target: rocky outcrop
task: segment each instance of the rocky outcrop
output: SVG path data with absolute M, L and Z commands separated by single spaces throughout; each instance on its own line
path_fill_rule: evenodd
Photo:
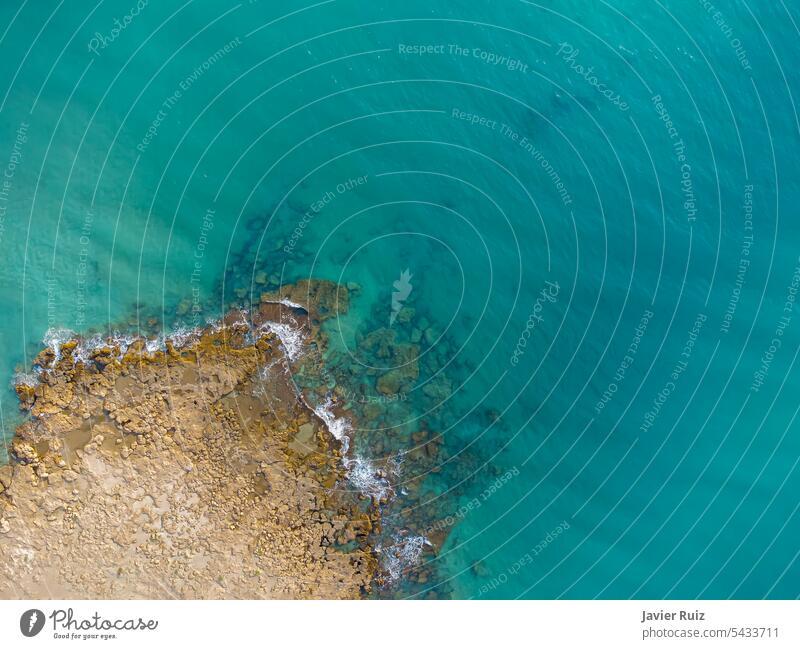
M 124 343 L 110 339 L 90 349 L 79 339 L 45 351 L 37 358 L 39 383 L 17 385 L 21 406 L 32 415 L 18 430 L 10 449 L 12 463 L 0 468 L 0 598 L 355 598 L 367 595 L 375 579 L 376 563 L 369 539 L 378 518 L 370 501 L 342 487 L 344 479 L 339 444 L 299 396 L 288 371 L 288 346 L 312 337 L 316 322 L 347 305 L 347 292 L 331 282 L 305 282 L 264 300 L 258 314 L 231 313 L 221 324 L 156 347 L 143 339 Z M 293 343 L 280 337 L 292 331 Z

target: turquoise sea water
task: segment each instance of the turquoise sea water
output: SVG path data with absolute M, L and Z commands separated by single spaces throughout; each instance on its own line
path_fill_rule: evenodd
M 427 549 L 384 596 L 487 598 L 794 598 L 800 593 L 798 368 L 800 313 L 794 300 L 799 283 L 797 65 L 800 10 L 785 2 L 517 2 L 210 2 L 12 2 L 2 4 L 0 248 L 2 252 L 0 374 L 9 387 L 15 372 L 27 370 L 48 329 L 149 332 L 196 324 L 189 304 L 202 305 L 203 320 L 261 290 L 264 274 L 288 281 L 314 276 L 361 286 L 348 314 L 329 322 L 329 363 L 336 382 L 362 395 L 351 404 L 363 423 L 354 445 L 377 465 L 394 458 L 396 501 L 386 511 L 387 533 L 398 539 L 445 537 L 435 555 Z M 420 430 L 433 433 L 444 452 L 421 476 L 403 456 Z M 420 374 L 380 392 L 377 381 L 389 369 L 415 362 Z M 9 438 L 19 417 L 11 388 L 1 394 L 3 434 Z M 408 354 L 394 353 L 369 334 L 382 330 Z

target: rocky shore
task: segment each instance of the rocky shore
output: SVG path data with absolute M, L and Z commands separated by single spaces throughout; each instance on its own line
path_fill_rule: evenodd
M 306 403 L 288 371 L 300 348 L 314 341 L 321 320 L 348 308 L 347 290 L 330 282 L 305 281 L 263 296 L 257 310 L 231 312 L 220 323 L 167 340 L 127 339 L 65 339 L 42 351 L 35 362 L 36 378 L 16 385 L 21 406 L 31 417 L 19 427 L 9 449 L 12 462 L 0 468 L 0 598 L 358 598 L 368 596 L 379 572 L 371 540 L 378 526 L 377 501 L 346 487 L 342 445 L 324 418 Z

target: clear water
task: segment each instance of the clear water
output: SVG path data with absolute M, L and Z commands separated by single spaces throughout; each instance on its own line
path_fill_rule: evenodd
M 201 320 L 261 290 L 259 271 L 289 281 L 310 276 L 357 283 L 362 288 L 350 312 L 330 325 L 332 372 L 372 396 L 387 360 L 361 344 L 369 332 L 386 326 L 404 341 L 419 331 L 420 377 L 400 402 L 383 401 L 355 437 L 376 463 L 414 446 L 413 432 L 433 430 L 450 458 L 422 477 L 401 467 L 389 529 L 420 535 L 448 514 L 454 524 L 438 554 L 422 553 L 424 584 L 414 572 L 395 588 L 394 596 L 444 595 L 467 598 L 792 597 L 798 596 L 798 350 L 800 315 L 794 302 L 798 256 L 796 66 L 799 13 L 791 3 L 732 3 L 717 12 L 690 2 L 350 2 L 148 3 L 133 17 L 134 0 L 82 6 L 13 0 L 2 4 L 1 162 L 7 181 L 0 199 L 4 318 L 0 323 L 0 373 L 7 381 L 29 366 L 47 329 L 152 331 L 193 324 L 187 302 L 202 305 Z M 394 284 L 407 268 L 412 276 L 399 304 L 415 310 L 404 322 L 392 322 Z M 0 401 L 6 438 L 19 418 L 10 387 Z

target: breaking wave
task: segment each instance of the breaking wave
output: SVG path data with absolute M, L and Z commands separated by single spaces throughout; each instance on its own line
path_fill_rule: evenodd
M 380 548 L 379 551 L 383 557 L 382 564 L 387 573 L 389 582 L 394 582 L 401 578 L 404 572 L 409 568 L 418 563 L 423 551 L 425 545 L 430 543 L 424 536 L 415 535 L 406 537 L 396 536 L 395 543 L 387 547 Z
M 268 321 L 261 325 L 261 329 L 272 333 L 278 337 L 290 361 L 295 361 L 302 355 L 304 348 L 304 336 L 302 330 L 298 328 L 294 328 L 287 324 Z

